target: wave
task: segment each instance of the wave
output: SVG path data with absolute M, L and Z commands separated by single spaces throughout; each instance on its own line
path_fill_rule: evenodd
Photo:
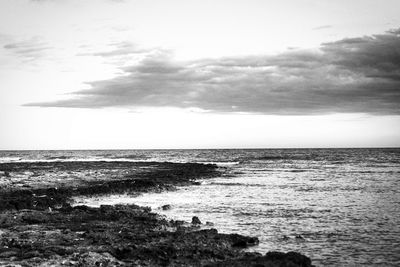
M 267 154 L 269 155 L 264 155 L 246 158 L 241 159 L 243 162 L 250 161 L 288 161 L 292 160 L 307 161 L 328 161 L 333 164 L 342 164 L 348 161 L 342 156 L 338 155 L 332 155 L 310 154 L 291 154 L 275 155 L 271 155 Z
M 18 162 L 22 159 L 19 157 L 0 157 L 0 163 L 14 162 Z
M 266 156 L 262 156 L 253 158 L 253 160 L 285 160 L 290 159 L 293 157 L 287 156 L 278 156 L 268 155 L 264 155 Z
M 102 157 L 84 157 L 62 156 L 47 156 L 39 159 L 12 157 L 0 157 L 0 163 L 43 163 L 66 162 L 131 162 L 133 163 L 138 162 L 143 162 L 182 163 L 190 163 L 207 164 L 211 164 L 223 167 L 240 164 L 237 162 L 232 162 L 210 161 L 199 161 L 191 160 L 175 159 L 165 158 L 147 157 L 128 155 L 128 157 L 124 156 Z
M 226 162 L 222 161 L 195 161 L 195 163 L 208 164 L 214 164 L 218 166 L 224 166 L 237 165 L 241 163 L 238 161 L 228 161 Z
M 213 185 L 230 186 L 237 186 L 254 187 L 265 187 L 268 185 L 262 184 L 256 184 L 246 183 L 242 183 L 226 182 L 228 183 L 220 182 L 213 182 L 209 183 L 205 183 L 209 185 Z
M 0 163 L 37 163 L 50 162 L 48 163 L 57 162 L 109 162 L 157 162 L 154 160 L 134 160 L 121 158 L 117 159 L 107 158 L 78 158 L 70 157 L 66 158 L 58 157 L 54 157 L 49 159 L 48 158 L 38 159 L 25 159 L 21 158 L 18 160 L 11 160 L 7 159 L 3 160 L 0 157 Z M 161 161 L 164 162 L 166 161 Z
M 305 161 L 314 160 L 324 160 L 317 157 L 308 155 L 267 155 L 263 156 L 255 157 L 243 159 L 242 162 L 261 161 L 282 161 L 301 160 L 307 160 Z
M 137 159 L 141 160 L 143 159 L 147 159 L 151 158 L 149 156 L 133 154 L 129 154 L 131 155 L 109 155 L 108 158 L 113 159 Z
M 288 169 L 290 170 L 286 170 L 286 172 L 306 172 L 310 170 L 307 169 Z
M 72 156 L 68 156 L 62 155 L 64 156 L 46 156 L 45 159 L 50 160 L 61 160 L 70 159 L 74 157 Z
M 292 169 L 286 168 L 288 169 L 280 168 L 269 169 L 265 168 L 267 169 L 257 169 L 259 170 L 252 169 L 253 173 L 272 172 L 295 172 L 293 173 L 300 172 L 311 172 L 316 170 L 314 169 Z

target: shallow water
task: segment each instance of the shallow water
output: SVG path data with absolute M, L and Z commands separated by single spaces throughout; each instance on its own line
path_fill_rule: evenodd
M 234 232 L 259 237 L 260 245 L 251 249 L 262 252 L 273 250 L 285 251 L 294 250 L 310 256 L 316 265 L 376 265 L 395 266 L 400 264 L 400 149 L 286 149 L 284 150 L 176 150 L 126 151 L 85 151 L 43 152 L 39 155 L 28 151 L 25 155 L 15 152 L 0 156 L 22 160 L 77 160 L 81 159 L 149 161 L 200 162 L 218 162 L 225 174 L 221 177 L 202 181 L 202 185 L 182 187 L 175 191 L 160 193 L 145 194 L 135 198 L 128 196 L 114 196 L 98 199 L 87 199 L 84 203 L 93 205 L 123 203 L 132 203 L 149 206 L 170 218 L 190 221 L 192 216 L 198 216 L 203 222 L 210 221 L 221 232 Z M 158 207 L 169 203 L 173 208 L 165 212 Z

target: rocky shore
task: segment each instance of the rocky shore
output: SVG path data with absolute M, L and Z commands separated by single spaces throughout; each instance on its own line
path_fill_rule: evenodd
M 192 223 L 168 220 L 152 212 L 149 208 L 132 205 L 104 205 L 98 208 L 83 206 L 71 206 L 71 198 L 78 196 L 86 196 L 127 193 L 135 195 L 141 192 L 171 190 L 177 185 L 196 184 L 196 179 L 213 177 L 220 175 L 220 171 L 215 165 L 148 162 L 36 162 L 32 163 L 4 163 L 0 165 L 0 266 L 7 266 L 312 266 L 309 258 L 298 253 L 270 252 L 264 255 L 246 252 L 242 249 L 257 244 L 259 239 L 235 234 L 220 234 L 214 229 L 202 229 L 199 218 L 193 218 Z

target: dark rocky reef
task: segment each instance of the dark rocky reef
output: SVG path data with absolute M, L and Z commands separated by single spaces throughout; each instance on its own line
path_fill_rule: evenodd
M 190 224 L 179 221 L 169 221 L 152 212 L 149 208 L 132 205 L 104 205 L 98 208 L 83 206 L 72 207 L 69 203 L 71 197 L 129 192 L 133 193 L 169 189 L 176 185 L 192 183 L 196 179 L 216 176 L 220 173 L 215 165 L 157 163 L 79 163 L 10 164 L 0 164 L 0 171 L 8 172 L 11 178 L 16 174 L 29 171 L 33 173 L 30 184 L 21 183 L 17 186 L 8 186 L 0 191 L 0 266 L 11 266 L 311 266 L 310 258 L 293 252 L 286 253 L 272 252 L 265 254 L 243 252 L 243 248 L 257 244 L 259 239 L 235 234 L 220 234 L 214 229 L 201 229 L 199 218 L 194 219 L 195 223 Z M 65 184 L 43 179 L 49 170 L 54 171 L 55 177 L 65 172 L 93 173 L 97 178 L 88 176 L 83 179 L 71 179 Z M 115 173 L 114 169 L 118 170 L 116 175 L 102 175 L 106 173 Z
M 131 162 L 108 162 L 47 162 L 25 163 L 8 163 L 0 164 L 0 171 L 7 172 L 11 177 L 7 179 L 12 181 L 15 176 L 25 175 L 17 185 L 3 185 L 0 190 L 0 210 L 19 209 L 58 209 L 64 206 L 68 206 L 68 200 L 74 196 L 88 196 L 106 194 L 130 193 L 135 194 L 143 192 L 169 190 L 178 185 L 196 184 L 195 179 L 214 177 L 220 174 L 216 166 L 212 165 L 185 163 Z M 67 175 L 67 178 L 61 180 L 57 178 Z M 0 187 L 4 183 L 0 175 Z

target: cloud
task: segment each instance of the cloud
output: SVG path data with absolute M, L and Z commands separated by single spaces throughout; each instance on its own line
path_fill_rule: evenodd
M 110 45 L 113 48 L 107 51 L 96 52 L 86 53 L 81 53 L 77 55 L 80 56 L 91 56 L 110 57 L 122 56 L 124 57 L 128 56 L 132 54 L 142 54 L 150 52 L 151 50 L 140 48 L 133 44 L 129 42 L 122 42 L 118 43 L 114 43 Z
M 4 45 L 3 48 L 13 53 L 27 61 L 34 60 L 40 58 L 44 56 L 48 50 L 52 49 L 53 48 L 39 38 L 31 38 L 31 39 L 23 41 L 17 42 L 12 42 Z
M 95 108 L 112 107 L 166 107 L 197 108 L 213 112 L 244 112 L 268 114 L 303 114 L 351 113 L 390 114 L 400 114 L 400 30 L 393 30 L 382 34 L 357 38 L 350 38 L 323 44 L 317 50 L 293 50 L 273 56 L 258 56 L 228 57 L 216 59 L 208 59 L 184 62 L 175 60 L 171 51 L 157 50 L 149 53 L 140 61 L 127 67 L 123 67 L 124 75 L 108 80 L 90 82 L 91 89 L 75 91 L 70 99 L 51 102 L 26 104 L 30 106 Z
M 313 28 L 313 30 L 321 30 L 328 29 L 334 27 L 331 25 L 324 25 L 320 26 Z

